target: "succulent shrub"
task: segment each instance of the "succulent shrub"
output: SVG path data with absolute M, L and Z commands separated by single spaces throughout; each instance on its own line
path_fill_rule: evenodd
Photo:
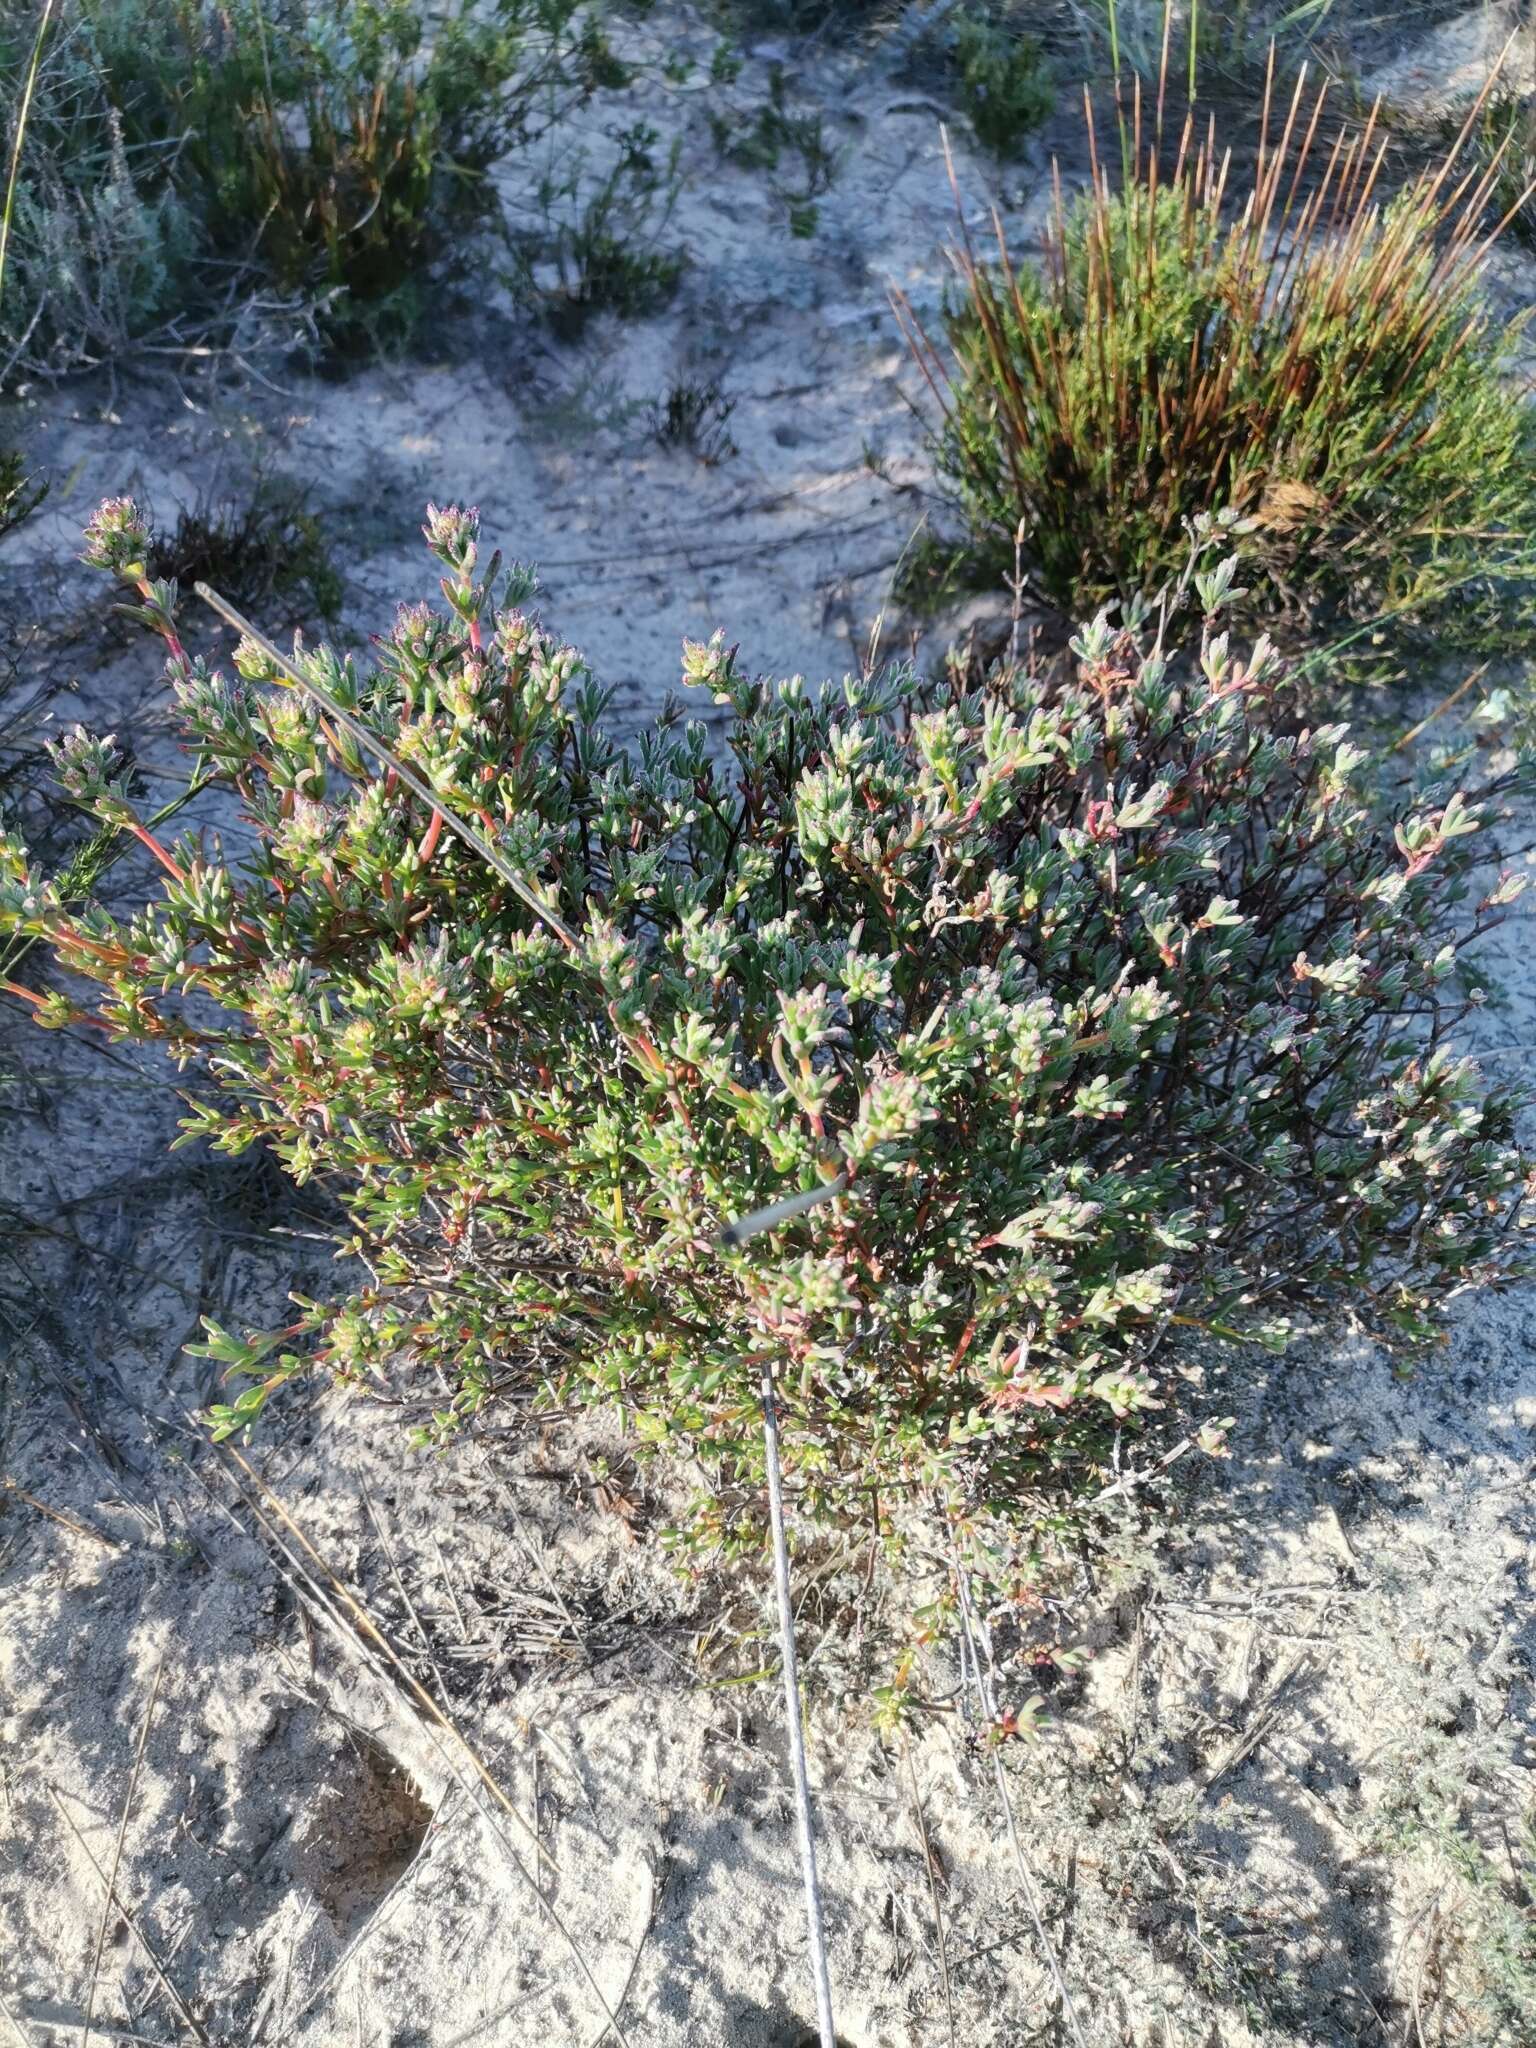
M 344 1202 L 363 1275 L 343 1301 L 301 1304 L 281 1333 L 210 1331 L 208 1350 L 250 1383 L 214 1413 L 222 1430 L 246 1427 L 284 1380 L 312 1365 L 359 1384 L 410 1362 L 441 1438 L 491 1404 L 616 1404 L 640 1446 L 691 1461 L 707 1478 L 681 1529 L 695 1546 L 732 1552 L 760 1537 L 759 1369 L 775 1363 L 796 1516 L 898 1535 L 913 1501 L 936 1501 L 996 1584 L 1013 1585 L 1029 1527 L 1096 1485 L 1120 1431 L 1179 1411 L 1178 1335 L 1271 1336 L 1297 1303 L 1422 1336 L 1451 1290 L 1514 1269 L 1526 1168 L 1512 1137 L 1515 1096 L 1487 1089 L 1452 1041 L 1468 1004 L 1457 949 L 1502 917 L 1518 879 L 1471 891 L 1467 872 L 1498 799 L 1440 790 L 1386 829 L 1360 789 L 1367 762 L 1338 725 L 1277 737 L 1264 715 L 1285 674 L 1269 643 L 1241 653 L 1211 622 L 1234 593 L 1231 559 L 1197 568 L 1208 619 L 1196 662 L 1178 666 L 1141 627 L 1086 626 L 1067 681 L 1004 666 L 973 690 L 900 669 L 821 690 L 749 677 L 720 638 L 685 649 L 684 680 L 726 713 L 723 747 L 675 711 L 625 753 L 604 732 L 605 691 L 528 608 L 529 578 L 483 558 L 472 513 L 429 512 L 444 602 L 408 604 L 368 659 L 295 643 L 297 669 L 408 772 L 384 767 L 248 638 L 228 675 L 186 658 L 135 507 L 114 500 L 92 525 L 87 556 L 123 577 L 170 646 L 169 673 L 199 770 L 235 790 L 251 826 L 248 845 L 156 838 L 105 741 L 76 731 L 57 750 L 66 789 L 154 854 L 162 889 L 131 919 L 67 907 L 14 842 L 5 849 L 4 916 L 88 985 L 25 996 L 45 1026 L 88 1018 L 114 1037 L 156 1043 L 195 1077 L 185 1131 L 233 1154 L 264 1143 L 298 1181 L 324 1181 Z M 776 1227 L 734 1233 L 743 1214 L 806 1195 Z M 449 811 L 493 842 L 504 876 L 455 834 Z
M 1186 125 L 1175 160 L 1127 117 L 1118 184 L 1095 152 L 1092 189 L 1070 206 L 1059 199 L 1045 268 L 962 252 L 942 348 L 902 309 L 942 414 L 935 461 L 967 528 L 973 563 L 991 577 L 1008 573 L 1020 538 L 1035 590 L 1076 617 L 1109 596 L 1152 592 L 1177 571 L 1189 518 L 1230 507 L 1253 519 L 1249 609 L 1300 622 L 1319 614 L 1425 619 L 1465 632 L 1530 630 L 1536 564 L 1536 420 L 1506 373 L 1509 331 L 1494 328 L 1477 295 L 1476 261 L 1493 172 L 1461 176 L 1452 157 L 1388 202 L 1377 197 L 1381 157 L 1369 126 L 1318 164 L 1310 161 L 1321 101 L 1309 110 L 1296 91 L 1280 138 L 1262 146 L 1253 188 L 1234 197 L 1225 156 Z

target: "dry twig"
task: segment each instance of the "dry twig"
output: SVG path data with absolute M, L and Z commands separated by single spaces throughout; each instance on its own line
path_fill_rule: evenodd
M 93 1960 L 81 2037 L 81 2048 L 87 2048 L 92 2026 L 101 1965 L 116 1887 L 121 1855 L 161 1683 L 167 1653 L 163 1651 L 154 1674 L 149 1699 L 137 1744 L 120 1822 L 116 1837 Z
M 930 1841 L 910 1741 L 904 1731 L 903 1746 L 911 1783 L 914 1811 L 923 1852 L 930 1897 L 933 1910 L 950 2048 L 955 2048 L 957 2040 L 946 1931 L 938 1889 L 935 1853 Z
M 161 1960 L 135 1915 L 110 1883 L 55 1787 L 45 1781 L 47 1792 L 105 1890 L 108 1908 L 115 1905 L 125 1924 L 142 1951 L 163 1993 L 177 2015 L 202 2048 L 213 2048 L 212 2042 L 169 1977 Z

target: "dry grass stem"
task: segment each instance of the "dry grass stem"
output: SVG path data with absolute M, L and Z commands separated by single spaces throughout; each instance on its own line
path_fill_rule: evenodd
M 46 1784 L 45 1789 L 103 1887 L 107 1910 L 114 1906 L 143 1953 L 162 1992 L 182 2023 L 203 2048 L 213 2048 L 213 2043 L 168 1975 L 163 1963 L 136 1916 L 109 1880 L 53 1784 Z
M 111 1862 L 92 1964 L 81 2036 L 81 2048 L 87 2048 L 91 2033 L 100 1971 L 117 1883 L 123 1845 L 133 1808 L 136 1791 L 168 1653 L 163 1651 L 156 1668 L 136 1748 Z

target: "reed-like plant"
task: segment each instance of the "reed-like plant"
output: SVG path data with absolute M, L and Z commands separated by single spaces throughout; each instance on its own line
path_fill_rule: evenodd
M 1090 51 L 1090 71 L 1107 60 L 1113 76 L 1153 80 L 1170 74 L 1185 82 L 1190 93 L 1244 92 L 1262 78 L 1271 48 L 1292 68 L 1312 57 L 1341 27 L 1335 0 L 1225 0 L 1085 0 L 1074 0 L 1070 18 Z M 1421 0 L 1419 15 L 1453 10 L 1457 0 Z
M 1304 617 L 1324 609 L 1421 617 L 1456 606 L 1507 625 L 1535 599 L 1536 426 L 1506 374 L 1509 333 L 1493 325 L 1476 289 L 1479 260 L 1497 226 L 1487 210 L 1504 157 L 1462 168 L 1476 109 L 1447 156 L 1394 198 L 1382 194 L 1386 147 L 1374 114 L 1361 130 L 1320 143 L 1328 86 L 1310 96 L 1302 75 L 1276 123 L 1271 71 L 1252 183 L 1235 194 L 1231 155 L 1192 114 L 1164 138 L 1165 83 L 1145 110 L 1139 84 L 1118 123 L 1118 167 L 1107 163 L 1088 103 L 1091 185 L 1071 204 L 1060 190 L 1044 269 L 1014 263 L 999 223 L 995 260 L 983 260 L 968 238 L 956 256 L 960 290 L 947 309 L 947 351 L 933 344 L 904 300 L 897 307 L 942 413 L 934 454 L 987 571 L 1008 570 L 1019 533 L 1038 589 L 1075 616 L 1107 597 L 1156 590 L 1177 566 L 1192 516 L 1231 506 L 1254 522 L 1249 579 L 1256 609 Z
M 1509 233 L 1528 247 L 1536 246 L 1536 95 L 1499 90 L 1490 95 L 1471 141 L 1475 154 L 1495 170 L 1494 204 L 1510 214 Z

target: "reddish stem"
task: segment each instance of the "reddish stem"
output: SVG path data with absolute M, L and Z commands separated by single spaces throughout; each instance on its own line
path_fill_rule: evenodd
M 144 826 L 134 820 L 128 822 L 128 828 L 133 834 L 154 856 L 177 882 L 185 885 L 188 878 L 184 870 Z
M 174 659 L 185 663 L 187 659 L 184 647 L 173 625 L 168 620 L 160 626 L 160 630 Z M 152 588 L 147 578 L 138 579 L 137 587 L 147 603 L 154 603 Z

